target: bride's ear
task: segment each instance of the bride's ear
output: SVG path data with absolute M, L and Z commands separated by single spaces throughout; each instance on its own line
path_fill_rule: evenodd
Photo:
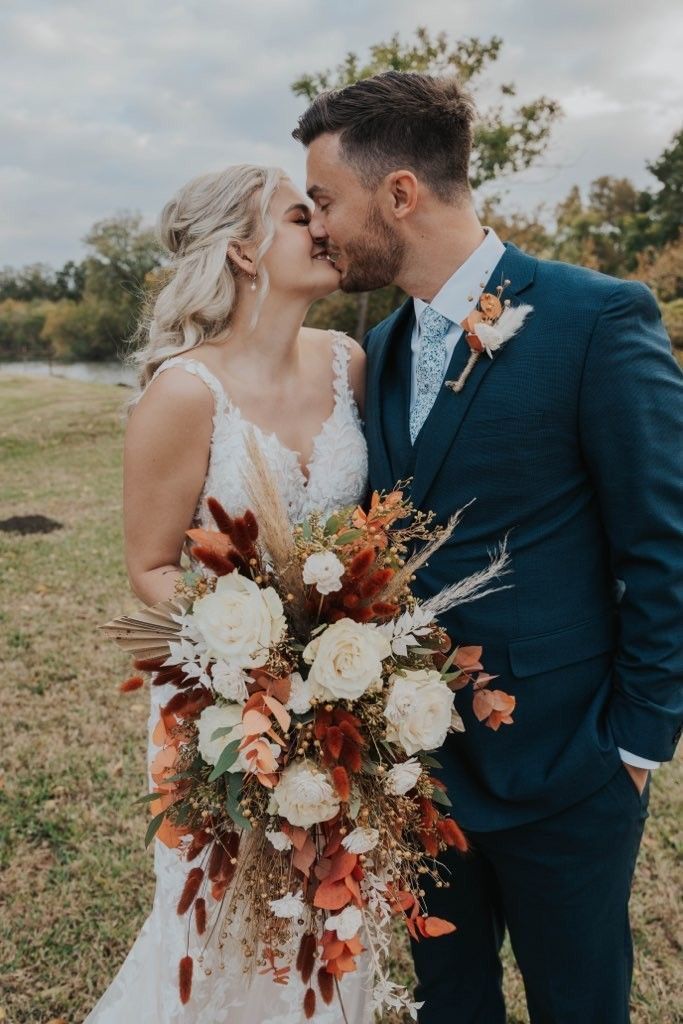
M 234 268 L 244 273 L 253 278 L 256 273 L 256 265 L 249 249 L 236 242 L 233 242 L 228 245 L 227 252 L 227 258 Z

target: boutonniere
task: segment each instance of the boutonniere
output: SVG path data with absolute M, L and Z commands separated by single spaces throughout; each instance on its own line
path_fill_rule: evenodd
M 462 321 L 461 326 L 465 332 L 466 339 L 471 351 L 467 364 L 457 379 L 446 381 L 446 386 L 456 393 L 460 392 L 480 357 L 485 353 L 492 359 L 494 353 L 519 331 L 533 307 L 529 305 L 512 306 L 510 300 L 501 298 L 505 289 L 511 282 L 507 280 L 497 287 L 495 295 L 487 292 L 483 293 L 475 309 Z

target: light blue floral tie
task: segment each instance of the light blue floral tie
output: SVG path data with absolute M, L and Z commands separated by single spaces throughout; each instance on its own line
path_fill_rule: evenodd
M 420 318 L 420 328 L 421 342 L 416 367 L 416 376 L 414 401 L 410 414 L 410 437 L 413 444 L 432 407 L 441 388 L 446 367 L 446 336 L 453 322 L 441 314 L 431 306 L 427 306 Z

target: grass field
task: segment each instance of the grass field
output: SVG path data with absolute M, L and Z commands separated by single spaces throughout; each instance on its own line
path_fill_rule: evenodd
M 117 969 L 151 905 L 153 882 L 150 856 L 143 850 L 144 811 L 131 802 L 144 791 L 146 690 L 121 697 L 116 684 L 127 675 L 127 658 L 95 632 L 96 625 L 136 605 L 128 591 L 121 555 L 120 477 L 123 389 L 61 380 L 0 377 L 0 520 L 15 515 L 42 514 L 60 522 L 64 528 L 39 536 L 0 533 L 2 706 L 0 734 L 0 1022 L 79 1024 Z M 682 927 L 680 880 L 676 874 L 681 852 L 681 762 L 656 772 L 632 903 L 636 964 L 632 1019 L 635 1024 L 674 1024 L 683 1020 L 681 963 Z M 527 1021 L 520 981 L 508 954 L 507 988 L 510 1024 Z M 411 974 L 405 946 L 397 943 L 395 971 L 405 979 Z

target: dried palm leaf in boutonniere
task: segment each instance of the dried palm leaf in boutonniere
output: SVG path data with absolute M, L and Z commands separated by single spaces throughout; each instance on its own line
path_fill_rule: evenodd
M 496 294 L 483 293 L 476 308 L 461 323 L 471 352 L 467 364 L 457 379 L 446 381 L 446 386 L 456 393 L 460 392 L 482 354 L 486 353 L 492 360 L 494 352 L 498 351 L 510 338 L 520 330 L 533 307 L 529 305 L 512 306 L 509 299 L 503 300 L 502 296 L 505 289 L 511 283 L 508 279 L 496 288 Z

